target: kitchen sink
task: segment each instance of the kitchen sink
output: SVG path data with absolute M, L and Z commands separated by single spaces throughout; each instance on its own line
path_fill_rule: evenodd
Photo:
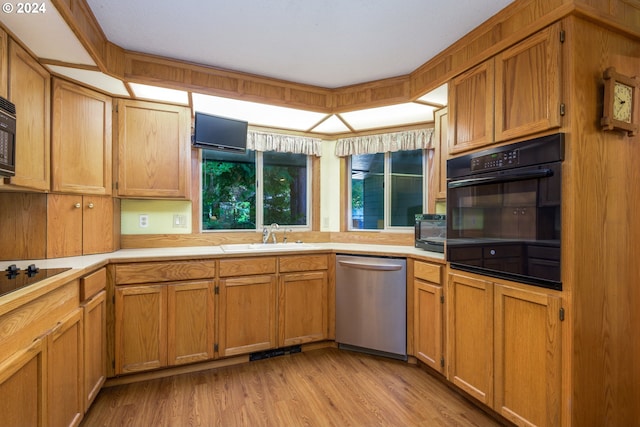
M 315 245 L 307 243 L 265 243 L 267 244 L 259 243 L 244 243 L 240 244 L 229 244 L 221 245 L 220 247 L 223 251 L 228 253 L 235 252 L 250 252 L 285 251 L 293 251 L 303 249 L 318 249 L 319 247 Z

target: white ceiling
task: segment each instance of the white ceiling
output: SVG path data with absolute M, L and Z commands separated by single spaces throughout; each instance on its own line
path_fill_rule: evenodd
M 428 0 L 188 0 L 87 0 L 107 38 L 121 48 L 225 69 L 327 88 L 334 88 L 409 74 L 509 4 L 512 0 L 459 0 L 448 2 Z M 438 105 L 447 105 L 447 92 L 445 84 L 413 102 L 330 115 L 202 95 L 193 93 L 193 110 L 249 121 L 251 125 L 327 134 L 335 134 L 430 122 Z M 129 93 L 123 82 L 98 71 L 87 70 L 96 64 L 49 0 L 42 0 L 47 12 L 33 15 L 10 13 L 0 13 L 0 22 L 42 60 L 79 66 L 46 65 L 52 72 L 117 96 L 128 97 Z M 136 98 L 188 104 L 190 96 L 185 92 L 130 83 Z
M 154 0 L 87 0 L 107 38 L 124 49 L 168 57 L 211 66 L 329 88 L 333 88 L 408 74 L 509 4 L 511 0 L 363 0 L 182 0 L 178 1 Z

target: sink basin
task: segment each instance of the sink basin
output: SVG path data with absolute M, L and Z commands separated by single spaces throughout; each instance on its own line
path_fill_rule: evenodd
M 312 244 L 306 243 L 269 243 L 265 244 L 259 243 L 245 243 L 241 244 L 233 244 L 221 245 L 220 248 L 225 252 L 231 253 L 232 252 L 257 252 L 280 251 L 293 251 L 303 249 L 316 249 L 319 247 Z

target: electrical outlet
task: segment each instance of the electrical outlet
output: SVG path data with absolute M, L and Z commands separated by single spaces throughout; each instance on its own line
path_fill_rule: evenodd
M 147 228 L 149 225 L 149 218 L 147 214 L 140 214 L 139 217 L 139 227 L 142 228 Z
M 186 215 L 177 214 L 173 214 L 173 227 L 176 228 L 186 228 L 187 226 L 187 219 Z

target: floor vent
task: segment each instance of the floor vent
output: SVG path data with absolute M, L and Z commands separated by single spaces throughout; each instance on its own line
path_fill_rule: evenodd
M 288 354 L 300 353 L 302 348 L 298 345 L 294 346 L 280 348 L 276 349 L 257 352 L 250 354 L 250 361 L 260 360 L 274 357 L 281 356 Z

